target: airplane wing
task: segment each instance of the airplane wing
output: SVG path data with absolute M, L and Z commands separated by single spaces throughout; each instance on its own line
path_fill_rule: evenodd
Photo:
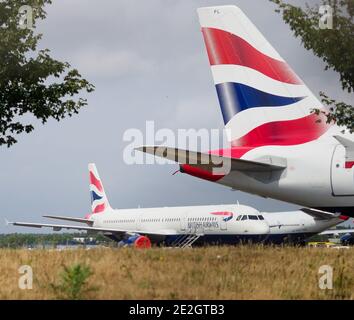
M 106 228 L 86 226 L 67 225 L 55 224 L 32 223 L 24 222 L 8 222 L 7 220 L 7 224 L 10 225 L 28 227 L 40 228 L 44 227 L 53 228 L 53 231 L 60 231 L 63 229 L 68 229 L 88 231 L 103 232 L 112 233 L 131 234 L 154 235 L 175 235 L 176 232 L 169 230 L 159 230 L 155 232 L 144 231 L 138 230 L 130 230 L 110 228 Z
M 186 164 L 199 167 L 206 169 L 223 165 L 223 161 L 231 161 L 231 170 L 246 171 L 257 171 L 259 172 L 266 171 L 283 170 L 287 166 L 282 163 L 271 163 L 273 159 L 269 158 L 262 161 L 253 161 L 228 157 L 205 153 L 161 146 L 144 146 L 136 148 L 136 150 L 173 161 L 183 164 Z
M 301 208 L 300 210 L 309 215 L 313 217 L 317 220 L 326 220 L 333 219 L 338 218 L 336 219 L 347 220 L 345 219 L 344 218 L 344 216 L 334 214 L 334 213 L 329 212 L 311 208 Z M 343 218 L 341 218 L 342 216 Z
M 76 222 L 89 224 L 87 225 L 91 226 L 93 225 L 93 220 L 81 218 L 70 217 L 62 216 L 45 215 L 42 217 L 53 219 L 63 220 L 67 221 L 71 221 Z

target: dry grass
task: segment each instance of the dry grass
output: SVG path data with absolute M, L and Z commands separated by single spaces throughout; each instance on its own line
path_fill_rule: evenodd
M 132 248 L 54 251 L 44 250 L 29 251 L 0 249 L 0 299 L 56 299 L 56 295 L 50 287 L 50 283 L 57 283 L 61 271 L 64 265 L 68 266 L 78 263 L 89 265 L 94 273 L 89 279 L 89 285 L 98 289 L 87 294 L 86 298 L 97 299 L 354 299 L 354 248 L 347 250 L 320 248 L 267 247 L 257 246 L 239 246 L 237 247 L 217 247 L 186 249 L 165 249 L 137 250 Z M 320 265 L 331 265 L 334 269 L 334 290 L 320 290 L 318 286 L 319 270 Z M 29 265 L 33 268 L 34 278 L 32 290 L 19 290 L 18 285 L 19 274 L 17 269 L 22 265 Z

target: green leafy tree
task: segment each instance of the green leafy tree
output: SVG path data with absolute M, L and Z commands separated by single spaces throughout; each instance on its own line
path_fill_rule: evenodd
M 330 5 L 333 10 L 333 29 L 323 29 L 319 28 L 319 20 L 322 16 L 319 12 L 319 5 L 312 7 L 308 5 L 304 8 L 285 3 L 281 0 L 269 0 L 277 4 L 278 8 L 276 11 L 281 13 L 284 21 L 289 25 L 295 36 L 300 38 L 305 48 L 311 51 L 325 62 L 327 70 L 331 69 L 339 73 L 342 89 L 350 93 L 354 92 L 354 0 L 334 0 L 322 1 L 321 5 Z M 327 122 L 336 122 L 337 124 L 348 128 L 350 132 L 354 132 L 354 107 L 343 102 L 337 102 L 333 99 L 329 98 L 325 93 L 321 92 L 322 103 L 328 107 L 328 111 L 316 110 L 313 111 L 317 113 L 323 112 L 327 117 Z
M 45 6 L 51 4 L 51 0 L 0 0 L 0 145 L 10 146 L 18 141 L 14 137 L 23 132 L 29 133 L 34 129 L 33 125 L 25 121 L 25 115 L 31 114 L 43 123 L 52 118 L 58 121 L 68 116 L 78 113 L 79 109 L 87 104 L 86 99 L 74 97 L 81 91 L 91 92 L 95 88 L 87 80 L 83 79 L 77 70 L 71 68 L 69 63 L 56 60 L 51 57 L 48 49 L 36 50 L 42 34 L 35 34 L 36 22 L 46 18 Z M 23 13 L 20 8 L 25 5 L 30 6 L 33 10 L 32 28 L 24 28 L 25 25 L 20 23 L 23 19 Z

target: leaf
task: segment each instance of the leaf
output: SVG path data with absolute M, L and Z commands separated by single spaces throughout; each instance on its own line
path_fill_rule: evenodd
M 42 34 L 35 34 L 36 21 L 45 19 L 46 15 L 44 9 L 45 5 L 51 4 L 52 0 L 2 0 L 0 4 L 0 134 L 0 145 L 10 146 L 17 142 L 16 136 L 24 132 L 29 133 L 35 129 L 31 123 L 25 123 L 23 116 L 31 114 L 44 124 L 51 118 L 59 121 L 78 113 L 80 109 L 87 105 L 87 100 L 77 96 L 83 91 L 89 93 L 95 89 L 94 85 L 82 78 L 78 70 L 71 68 L 69 63 L 56 60 L 51 57 L 49 48 L 37 51 L 37 46 Z M 23 5 L 30 5 L 34 9 L 33 14 L 33 30 L 19 28 L 19 8 Z

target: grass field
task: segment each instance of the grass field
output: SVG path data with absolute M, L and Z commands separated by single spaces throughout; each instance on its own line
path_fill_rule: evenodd
M 68 250 L 64 251 L 46 250 L 18 250 L 4 249 L 0 250 L 0 299 L 51 299 L 66 298 L 55 288 L 60 281 L 64 267 L 79 264 L 89 266 L 92 272 L 87 281 L 87 289 L 80 298 L 89 299 L 354 299 L 354 248 L 348 249 L 278 247 L 247 246 L 217 247 L 186 249 L 168 249 L 154 248 L 150 250 L 139 250 L 131 248 L 116 249 Z M 333 266 L 333 290 L 319 290 L 319 268 L 323 265 Z M 21 265 L 30 265 L 33 271 L 33 290 L 20 290 L 18 284 L 20 275 L 18 270 Z

